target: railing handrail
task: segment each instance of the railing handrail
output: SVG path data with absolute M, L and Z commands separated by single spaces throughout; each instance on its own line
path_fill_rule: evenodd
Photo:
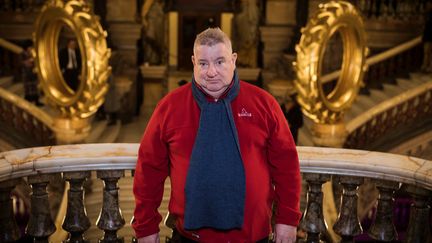
M 411 40 L 401 44 L 388 50 L 368 58 L 367 57 L 366 64 L 369 66 L 373 65 L 379 62 L 381 62 L 397 55 L 412 48 L 417 45 L 421 43 L 422 36 L 419 36 Z
M 421 43 L 421 36 L 418 36 L 418 37 L 394 47 L 376 55 L 370 57 L 366 59 L 366 66 L 368 67 L 380 62 L 381 62 L 395 56 L 405 51 L 410 49 L 415 46 Z M 340 70 L 338 70 L 322 76 L 321 78 L 321 82 L 324 83 L 334 80 L 339 77 L 340 73 Z
M 2 47 L 13 52 L 17 54 L 19 54 L 23 52 L 23 48 L 17 45 L 2 38 L 0 38 L 0 47 Z
M 368 121 L 371 120 L 378 115 L 388 110 L 416 97 L 417 97 L 423 93 L 428 92 L 432 89 L 432 82 L 427 82 L 416 87 L 408 90 L 397 95 L 382 102 L 377 105 L 372 107 L 368 110 L 364 111 L 359 115 L 353 119 L 349 121 L 346 125 L 346 129 L 349 134 L 356 130 Z
M 14 106 L 18 107 L 27 113 L 34 117 L 45 125 L 52 130 L 54 130 L 53 128 L 53 124 L 54 122 L 52 117 L 48 114 L 42 110 L 40 109 L 32 103 L 11 92 L 8 91 L 0 87 L 0 99 L 6 100 L 10 103 L 14 104 Z
M 114 170 L 134 170 L 135 166 L 139 144 L 110 143 L 112 144 L 87 144 L 65 145 L 29 148 L 0 153 L 0 182 L 10 179 L 23 177 L 36 174 L 55 173 L 75 171 Z M 432 161 L 418 158 L 387 153 L 337 148 L 307 147 L 297 146 L 302 173 L 314 173 L 372 178 L 399 182 L 414 185 L 432 190 Z

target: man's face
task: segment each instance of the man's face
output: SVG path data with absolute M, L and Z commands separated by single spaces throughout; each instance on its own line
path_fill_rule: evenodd
M 68 43 L 68 48 L 73 49 L 77 48 L 76 47 L 76 42 L 74 40 L 70 40 Z
M 218 98 L 226 89 L 230 84 L 233 78 L 237 53 L 232 53 L 225 43 L 219 43 L 213 46 L 203 45 L 197 46 L 194 51 L 194 56 L 192 56 L 192 60 L 194 67 L 194 76 L 197 83 L 209 94 L 216 98 Z

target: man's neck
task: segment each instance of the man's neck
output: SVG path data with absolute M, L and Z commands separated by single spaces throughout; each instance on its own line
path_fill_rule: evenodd
M 231 86 L 228 86 L 223 89 L 215 92 L 210 91 L 202 87 L 201 88 L 205 94 L 211 97 L 211 98 L 218 99 L 225 94 L 228 89 Z

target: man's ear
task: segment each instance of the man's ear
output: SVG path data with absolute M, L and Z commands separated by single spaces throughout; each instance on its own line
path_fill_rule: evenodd
M 194 57 L 192 54 L 191 58 L 193 65 L 194 66 L 195 66 L 195 62 Z
M 235 66 L 237 58 L 237 53 L 235 52 L 233 52 L 232 55 L 232 61 Z

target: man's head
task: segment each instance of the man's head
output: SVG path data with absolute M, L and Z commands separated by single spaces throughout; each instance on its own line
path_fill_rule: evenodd
M 197 83 L 210 95 L 217 98 L 227 89 L 232 81 L 236 62 L 237 54 L 232 52 L 231 42 L 226 34 L 218 28 L 209 28 L 197 35 L 194 44 L 194 55 L 192 56 L 192 60 L 194 67 L 194 76 Z
M 69 39 L 67 43 L 67 47 L 70 49 L 76 49 L 76 46 L 77 44 L 75 39 Z

